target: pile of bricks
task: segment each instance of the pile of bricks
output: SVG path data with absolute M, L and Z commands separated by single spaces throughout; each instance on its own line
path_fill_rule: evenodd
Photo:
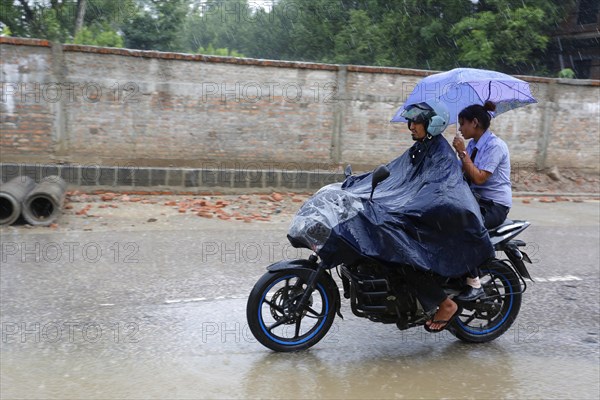
M 177 210 L 181 214 L 193 214 L 203 218 L 225 220 L 235 220 L 250 223 L 256 221 L 266 222 L 271 221 L 271 217 L 277 214 L 290 215 L 296 212 L 304 201 L 308 198 L 309 194 L 288 193 L 280 193 L 274 192 L 269 195 L 258 194 L 252 195 L 186 196 L 161 196 L 143 195 L 135 193 L 116 193 L 108 192 L 91 195 L 75 191 L 68 193 L 68 203 L 64 208 L 68 210 L 75 210 L 74 215 L 86 217 L 95 217 L 90 213 L 96 202 L 99 209 L 112 208 L 119 208 L 119 203 L 157 204 Z M 81 208 L 75 207 L 75 203 L 87 203 Z

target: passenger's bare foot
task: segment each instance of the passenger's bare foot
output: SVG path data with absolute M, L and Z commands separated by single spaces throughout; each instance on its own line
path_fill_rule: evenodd
M 433 318 L 426 322 L 425 327 L 427 331 L 434 332 L 439 332 L 445 329 L 455 315 L 458 309 L 457 304 L 448 297 L 440 303 L 439 307 Z

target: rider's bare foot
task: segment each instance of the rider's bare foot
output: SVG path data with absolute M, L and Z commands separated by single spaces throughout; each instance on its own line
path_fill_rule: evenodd
M 439 306 L 437 311 L 432 319 L 426 322 L 426 326 L 429 331 L 436 332 L 442 331 L 448 324 L 451 321 L 458 309 L 457 305 L 454 301 L 447 297 Z

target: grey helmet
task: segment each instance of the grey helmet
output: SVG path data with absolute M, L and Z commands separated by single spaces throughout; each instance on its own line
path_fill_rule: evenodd
M 439 135 L 445 130 L 448 125 L 449 117 L 449 113 L 447 107 L 440 101 L 436 99 L 431 99 L 419 103 L 406 106 L 402 112 L 394 118 L 391 122 L 399 122 L 406 119 L 410 123 L 411 121 L 424 124 L 428 133 L 433 136 Z

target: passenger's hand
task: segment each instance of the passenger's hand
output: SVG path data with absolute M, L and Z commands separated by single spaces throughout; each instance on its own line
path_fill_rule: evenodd
M 452 144 L 455 150 L 460 153 L 461 152 L 466 150 L 466 148 L 464 140 L 462 136 L 457 135 L 457 136 L 454 137 L 453 142 Z

